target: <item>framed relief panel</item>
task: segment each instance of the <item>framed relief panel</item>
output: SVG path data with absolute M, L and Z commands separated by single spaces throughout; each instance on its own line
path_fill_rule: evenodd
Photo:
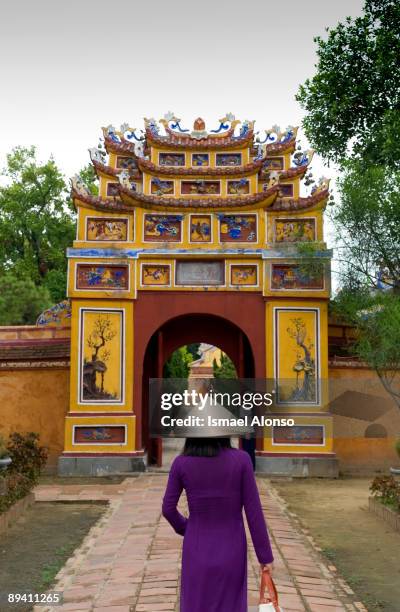
M 98 217 L 86 217 L 86 241 L 106 242 L 127 241 L 128 239 L 129 218 Z
M 290 445 L 297 446 L 301 445 L 308 446 L 324 446 L 325 442 L 325 429 L 323 425 L 296 425 L 292 426 L 274 426 L 272 429 L 272 441 L 273 445 L 292 446 Z
M 216 153 L 216 166 L 221 166 L 225 167 L 234 166 L 240 166 L 242 163 L 242 157 L 241 153 Z
M 185 181 L 181 181 L 181 195 L 192 195 L 196 196 L 207 195 L 215 195 L 220 193 L 220 181 L 212 181 L 204 180 L 198 179 L 200 180 Z
M 273 263 L 271 266 L 271 290 L 281 291 L 284 290 L 324 290 L 324 269 L 322 264 L 315 270 L 310 271 L 298 264 L 277 264 Z
M 180 215 L 144 214 L 144 228 L 143 233 L 144 237 L 144 241 L 155 242 L 180 242 L 182 238 L 182 216 Z
M 264 163 L 264 167 L 266 170 L 275 171 L 283 170 L 284 168 L 284 157 L 267 157 Z
M 125 169 L 131 172 L 135 171 L 137 168 L 137 163 L 135 158 L 134 157 L 124 156 L 119 156 L 119 154 L 116 158 L 116 167 L 119 169 Z
M 230 286 L 258 286 L 258 267 L 256 264 L 252 265 L 238 264 L 230 264 Z
M 171 264 L 155 264 L 141 263 L 141 282 L 142 286 L 146 287 L 157 286 L 171 286 Z
M 284 243 L 303 242 L 316 241 L 316 218 L 304 218 L 300 219 L 296 218 L 274 218 L 274 241 Z
M 219 217 L 219 236 L 220 242 L 257 242 L 257 216 L 245 214 L 244 215 L 222 214 Z
M 117 197 L 120 195 L 119 192 L 119 182 L 107 182 L 106 191 L 106 195 L 110 197 Z
M 209 154 L 207 153 L 193 153 L 192 156 L 192 166 L 197 167 L 209 166 Z
M 73 444 L 107 445 L 126 445 L 126 425 L 84 425 L 86 426 L 73 425 Z
M 207 243 L 211 242 L 212 238 L 212 220 L 211 215 L 190 215 L 190 242 L 197 243 Z
M 100 264 L 78 263 L 76 266 L 76 281 L 75 286 L 77 290 L 106 290 L 129 291 L 129 265 L 122 265 L 106 264 L 102 263 Z
M 185 153 L 168 153 L 159 153 L 159 166 L 172 166 L 180 167 L 185 166 Z
M 318 405 L 320 400 L 320 324 L 319 319 L 320 313 L 318 308 L 306 308 L 274 307 L 275 376 L 277 405 Z
M 88 308 L 82 307 L 79 314 L 80 339 L 79 356 L 79 404 L 123 404 L 124 400 L 125 356 L 124 343 L 125 332 L 124 309 L 106 309 Z

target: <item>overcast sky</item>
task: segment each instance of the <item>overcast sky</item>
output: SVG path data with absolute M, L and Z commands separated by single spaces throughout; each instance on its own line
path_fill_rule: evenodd
M 294 97 L 300 83 L 313 74 L 315 59 L 314 35 L 324 35 L 324 28 L 361 12 L 362 0 L 310 0 L 306 1 L 234 0 L 107 1 L 103 0 L 2 0 L 0 22 L 1 104 L 0 121 L 0 162 L 3 167 L 6 153 L 16 145 L 36 145 L 42 160 L 52 154 L 66 175 L 70 176 L 88 162 L 87 148 L 97 145 L 102 125 L 127 123 L 141 129 L 144 116 L 159 118 L 169 109 L 184 119 L 185 126 L 190 127 L 197 116 L 204 116 L 209 129 L 216 128 L 219 118 L 229 111 L 242 119 L 256 119 L 257 130 L 277 123 L 283 126 L 300 124 L 302 112 Z

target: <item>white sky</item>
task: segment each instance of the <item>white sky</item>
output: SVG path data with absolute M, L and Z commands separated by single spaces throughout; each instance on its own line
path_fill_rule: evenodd
M 283 126 L 301 124 L 302 112 L 294 97 L 300 83 L 313 75 L 316 58 L 314 36 L 325 36 L 325 26 L 334 26 L 348 15 L 360 15 L 363 2 L 359 0 L 316 0 L 279 2 L 268 0 L 204 0 L 200 1 L 186 0 L 120 0 L 114 3 L 107 0 L 2 0 L 1 5 L 0 28 L 0 167 L 4 166 L 5 156 L 15 145 L 36 145 L 40 159 L 46 159 L 51 153 L 66 176 L 70 176 L 89 162 L 87 148 L 97 145 L 102 125 L 127 123 L 141 129 L 144 116 L 159 118 L 169 109 L 182 118 L 184 127 L 190 127 L 197 116 L 203 116 L 209 129 L 217 127 L 219 118 L 229 111 L 241 119 L 256 119 L 256 130 L 276 124 Z M 334 176 L 334 170 L 323 168 L 320 159 L 313 162 L 313 175 Z

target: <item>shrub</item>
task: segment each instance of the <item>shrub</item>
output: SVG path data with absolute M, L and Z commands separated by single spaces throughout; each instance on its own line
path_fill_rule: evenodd
M 383 504 L 393 507 L 396 511 L 400 511 L 400 483 L 392 476 L 376 476 L 370 487 L 370 490 L 373 496 L 378 498 Z
M 6 487 L 6 494 L 0 496 L 0 513 L 5 511 L 17 501 L 27 495 L 33 487 L 32 481 L 27 477 L 22 474 L 16 473 L 9 473 L 4 476 Z
M 22 434 L 15 432 L 10 435 L 10 437 L 7 445 L 7 449 L 12 461 L 8 471 L 11 473 L 18 473 L 28 478 L 32 483 L 32 485 L 36 483 L 40 473 L 47 460 L 48 454 L 48 450 L 44 447 L 38 444 L 39 438 L 39 434 L 32 432 Z
M 9 454 L 3 437 L 1 435 L 0 437 L 0 459 L 7 457 Z

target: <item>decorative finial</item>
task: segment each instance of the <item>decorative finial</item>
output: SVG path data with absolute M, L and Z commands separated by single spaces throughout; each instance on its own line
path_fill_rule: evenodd
M 200 117 L 198 117 L 194 122 L 193 126 L 193 130 L 196 131 L 204 131 L 205 129 L 205 121 Z

